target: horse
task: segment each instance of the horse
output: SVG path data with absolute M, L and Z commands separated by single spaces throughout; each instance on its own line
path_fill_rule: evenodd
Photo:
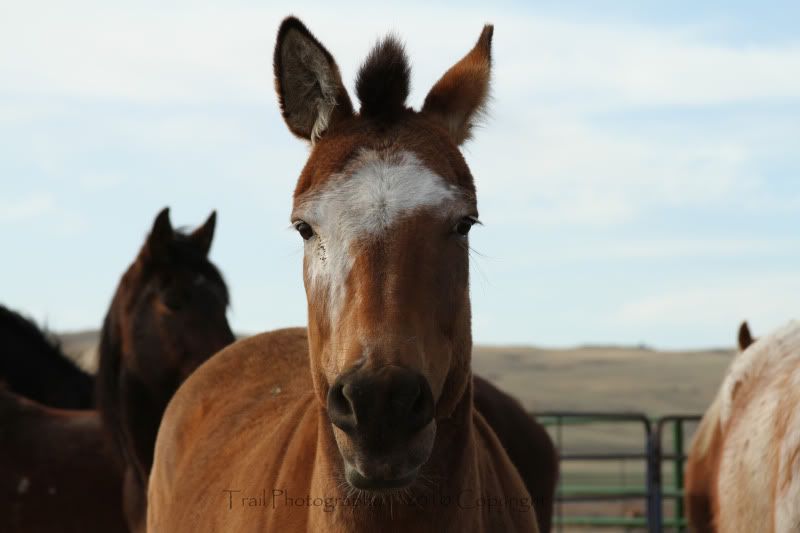
M 473 376 L 473 399 L 476 410 L 483 416 L 500 441 L 512 463 L 519 473 L 531 497 L 540 533 L 547 533 L 551 530 L 554 500 L 559 474 L 559 455 L 547 430 L 524 410 L 518 401 L 478 375 Z
M 49 533 L 53 531 L 68 533 L 103 532 L 127 532 L 122 510 L 121 491 L 122 475 L 107 444 L 98 413 L 94 410 L 68 410 L 48 407 L 23 397 L 0 385 L 0 508 L 0 531 L 8 533 Z
M 684 505 L 687 511 L 688 521 L 694 531 L 701 533 L 714 533 L 713 509 L 717 509 L 716 494 L 711 488 L 712 480 L 716 478 L 722 438 L 719 422 L 721 399 L 720 393 L 718 393 L 702 418 L 694 436 L 687 460 L 684 479 Z M 737 346 L 739 355 L 756 342 L 750 331 L 747 321 L 742 321 L 737 332 Z
M 685 498 L 689 522 L 693 531 L 726 533 L 739 531 L 794 532 L 800 527 L 800 510 L 796 506 L 800 492 L 800 480 L 795 476 L 800 456 L 800 418 L 795 414 L 800 401 L 800 322 L 794 321 L 753 342 L 745 323 L 740 330 L 747 329 L 747 335 L 740 335 L 740 347 L 744 348 L 732 362 L 714 400 L 701 421 L 691 447 L 686 467 Z
M 90 409 L 94 403 L 94 377 L 81 369 L 64 354 L 58 342 L 43 331 L 31 320 L 0 304 L 0 379 L 11 391 L 48 406 L 69 409 Z
M 227 287 L 220 272 L 208 258 L 216 221 L 216 214 L 212 213 L 204 224 L 189 234 L 173 229 L 166 207 L 156 217 L 151 230 L 138 255 L 122 277 L 105 318 L 101 334 L 97 380 L 97 396 L 104 427 L 110 436 L 116 456 L 124 466 L 124 502 L 126 517 L 132 531 L 144 530 L 147 479 L 150 471 L 157 430 L 166 406 L 176 389 L 203 361 L 235 340 L 225 315 L 229 300 Z
M 160 426 L 148 491 L 148 532 L 238 531 L 390 532 L 411 531 L 539 531 L 530 495 L 494 431 L 474 406 L 469 285 L 469 231 L 479 222 L 473 178 L 458 146 L 470 138 L 475 122 L 485 109 L 490 85 L 492 25 L 485 26 L 475 46 L 433 86 L 419 112 L 406 106 L 411 70 L 403 47 L 394 36 L 380 40 L 359 70 L 355 89 L 361 105 L 356 114 L 332 55 L 297 18 L 289 17 L 279 27 L 274 56 L 275 81 L 281 113 L 289 130 L 311 144 L 309 156 L 295 188 L 291 222 L 304 244 L 303 272 L 308 314 L 308 327 L 277 330 L 241 340 L 216 354 L 185 381 L 172 399 Z

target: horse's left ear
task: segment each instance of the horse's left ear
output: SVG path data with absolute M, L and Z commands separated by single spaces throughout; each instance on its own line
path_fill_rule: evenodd
M 491 44 L 494 26 L 486 24 L 478 41 L 470 52 L 444 74 L 429 92 L 423 105 L 422 112 L 443 124 L 456 144 L 460 145 L 471 137 L 471 130 L 485 109 L 489 96 L 491 65 Z
M 216 222 L 216 211 L 213 211 L 203 225 L 199 227 L 191 233 L 190 237 L 191 241 L 197 245 L 204 255 L 208 255 L 214 235 Z

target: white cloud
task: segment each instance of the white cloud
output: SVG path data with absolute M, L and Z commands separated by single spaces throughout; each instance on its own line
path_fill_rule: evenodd
M 530 14 L 425 5 L 380 8 L 352 2 L 346 5 L 293 5 L 293 12 L 300 14 L 337 57 L 349 82 L 372 41 L 383 31 L 394 29 L 405 39 L 413 58 L 425 57 L 416 67 L 423 83 L 414 97 L 420 102 L 427 87 L 474 42 L 486 18 L 496 23 L 497 81 L 522 97 L 554 95 L 559 99 L 584 100 L 586 93 L 599 93 L 604 100 L 627 105 L 702 104 L 781 98 L 795 99 L 800 92 L 800 42 L 779 46 L 738 48 L 702 40 L 702 26 L 687 30 L 659 29 L 631 24 L 586 23 Z M 254 4 L 215 8 L 194 6 L 124 6 L 81 2 L 66 4 L 26 2 L 5 10 L 6 25 L 0 35 L 0 70 L 5 88 L 151 101 L 195 101 L 224 94 L 260 100 L 271 90 L 271 55 L 276 24 L 288 13 L 286 8 Z M 355 10 L 372 23 L 351 32 Z M 446 19 L 448 39 L 442 39 L 441 22 Z
M 721 276 L 717 279 L 670 289 L 664 287 L 650 295 L 624 304 L 611 320 L 634 328 L 644 325 L 663 327 L 667 331 L 678 331 L 688 328 L 730 328 L 743 319 L 752 320 L 761 324 L 763 328 L 776 327 L 789 319 L 798 317 L 797 296 L 800 292 L 800 277 L 793 273 L 764 273 L 762 277 L 746 276 L 729 277 Z
M 92 191 L 99 191 L 111 189 L 125 182 L 126 178 L 120 174 L 104 173 L 96 173 L 92 174 L 86 174 L 79 177 L 78 182 L 82 189 Z
M 565 245 L 556 249 L 548 250 L 547 254 L 536 253 L 532 255 L 515 254 L 516 265 L 533 265 L 573 263 L 651 260 L 663 260 L 717 258 L 761 258 L 773 256 L 784 256 L 800 249 L 800 239 L 767 239 L 722 237 L 712 238 L 693 238 L 688 236 L 681 238 L 622 239 L 586 242 L 578 242 L 570 246 Z
M 17 222 L 39 217 L 51 212 L 55 205 L 54 198 L 46 194 L 34 194 L 15 201 L 0 201 L 0 221 L 7 222 Z

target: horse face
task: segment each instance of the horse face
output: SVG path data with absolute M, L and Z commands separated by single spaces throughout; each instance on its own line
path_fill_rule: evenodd
M 436 435 L 436 419 L 449 415 L 468 387 L 470 353 L 467 234 L 478 219 L 473 179 L 457 147 L 469 134 L 469 118 L 480 109 L 488 89 L 489 27 L 474 50 L 450 70 L 432 90 L 421 113 L 414 112 L 403 105 L 408 91 L 408 64 L 401 46 L 390 38 L 378 44 L 359 73 L 357 91 L 362 104 L 360 113 L 355 115 L 333 59 L 299 21 L 287 18 L 279 32 L 275 56 L 276 83 L 286 122 L 292 132 L 312 142 L 312 151 L 295 190 L 292 223 L 304 241 L 304 278 L 308 302 L 310 357 L 316 393 L 328 412 L 348 483 L 359 489 L 374 490 L 401 488 L 413 482 L 432 451 Z
M 136 354 L 137 360 L 127 362 L 151 382 L 176 381 L 176 386 L 204 361 L 234 340 L 226 318 L 228 299 L 227 289 L 220 274 L 207 257 L 214 231 L 215 215 L 211 215 L 204 225 L 187 236 L 172 230 L 167 208 L 157 217 L 152 230 L 136 261 L 126 274 L 120 287 L 123 307 L 128 319 L 119 322 L 126 325 L 122 333 L 126 353 Z

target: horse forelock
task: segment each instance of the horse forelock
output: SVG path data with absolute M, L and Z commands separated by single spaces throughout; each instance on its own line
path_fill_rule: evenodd
M 134 261 L 123 276 L 116 292 L 121 295 L 120 302 L 131 302 L 131 298 L 142 293 L 146 285 L 159 277 L 170 276 L 178 274 L 185 276 L 201 275 L 217 287 L 225 308 L 230 304 L 229 289 L 221 272 L 217 267 L 197 246 L 193 240 L 189 231 L 182 229 L 174 231 L 173 239 L 166 249 L 166 257 L 153 257 L 145 243 Z

